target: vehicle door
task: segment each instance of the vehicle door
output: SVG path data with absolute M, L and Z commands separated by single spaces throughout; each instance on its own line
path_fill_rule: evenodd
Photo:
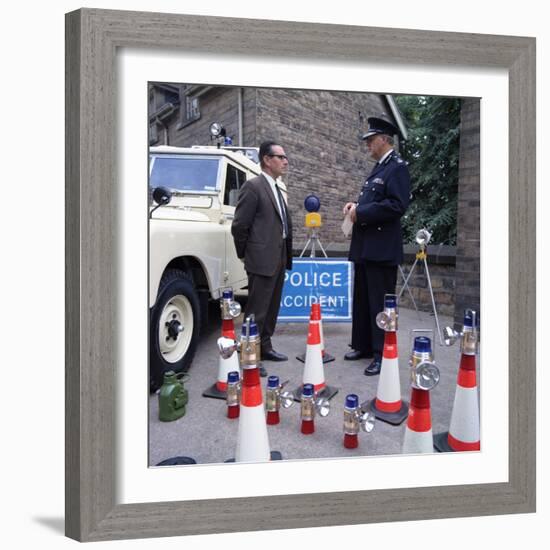
M 232 286 L 235 290 L 246 285 L 247 280 L 243 263 L 237 256 L 231 232 L 231 224 L 233 220 L 239 191 L 249 177 L 245 169 L 228 159 L 226 165 L 226 171 L 222 210 L 222 218 L 220 221 L 225 229 L 226 243 L 226 260 L 225 264 L 226 268 L 227 285 Z

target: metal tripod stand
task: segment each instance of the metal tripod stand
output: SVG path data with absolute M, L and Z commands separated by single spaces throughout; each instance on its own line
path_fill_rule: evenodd
M 408 282 L 419 260 L 423 262 L 431 298 L 432 306 L 440 344 L 442 347 L 444 344 L 441 332 L 430 276 L 427 261 L 427 256 L 426 247 L 431 237 L 431 233 L 426 229 L 422 229 L 417 232 L 415 239 L 421 249 L 416 253 L 416 258 L 405 280 L 398 296 L 398 299 L 400 299 L 405 289 L 408 288 Z M 409 288 L 409 294 L 412 299 L 412 295 Z M 413 298 L 413 302 L 417 310 L 416 304 Z
M 299 257 L 303 257 L 306 250 L 311 246 L 311 250 L 310 257 L 312 258 L 316 257 L 315 253 L 316 249 L 316 246 L 318 246 L 326 259 L 328 257 L 322 245 L 318 236 L 315 228 L 311 228 L 309 238 L 306 243 Z
M 407 285 L 407 291 L 416 311 L 418 318 L 421 319 L 421 318 L 416 302 L 412 293 L 409 287 Z M 406 277 L 401 265 L 398 266 L 401 277 L 403 281 L 403 286 L 402 290 L 399 295 L 399 299 L 400 298 L 407 282 L 407 277 Z

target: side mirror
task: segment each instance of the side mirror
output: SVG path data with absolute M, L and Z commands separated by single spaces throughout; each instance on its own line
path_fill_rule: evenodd
M 167 188 L 163 187 L 158 187 L 153 190 L 152 195 L 153 199 L 159 206 L 167 204 L 171 201 L 172 194 Z
M 172 193 L 167 188 L 163 187 L 156 187 L 152 193 L 152 199 L 158 204 L 150 211 L 149 218 L 151 218 L 153 212 L 159 207 L 167 204 L 171 202 L 172 197 Z

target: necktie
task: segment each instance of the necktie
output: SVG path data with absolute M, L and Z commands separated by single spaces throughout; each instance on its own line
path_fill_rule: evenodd
M 283 238 L 286 239 L 288 235 L 288 225 L 286 212 L 285 207 L 285 202 L 282 195 L 279 185 L 275 184 L 281 214 L 283 226 Z

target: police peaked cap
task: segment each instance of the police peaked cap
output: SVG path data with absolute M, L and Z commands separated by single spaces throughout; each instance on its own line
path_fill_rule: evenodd
M 367 133 L 362 136 L 362 140 L 364 140 L 371 136 L 378 134 L 382 134 L 392 136 L 398 134 L 398 128 L 388 121 L 377 117 L 368 117 L 368 128 Z

